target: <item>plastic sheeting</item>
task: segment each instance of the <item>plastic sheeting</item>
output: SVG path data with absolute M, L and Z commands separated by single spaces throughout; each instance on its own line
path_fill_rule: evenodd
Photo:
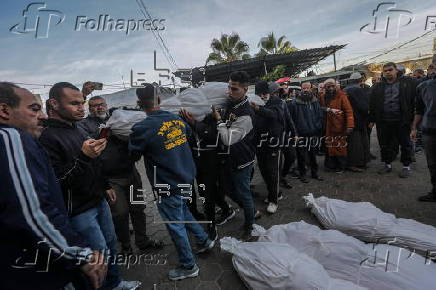
M 188 88 L 176 96 L 161 102 L 162 109 L 175 113 L 178 113 L 181 108 L 183 108 L 192 113 L 193 117 L 200 122 L 205 116 L 205 115 L 211 112 L 211 106 L 213 105 L 217 108 L 221 108 L 225 105 L 229 98 L 227 94 L 228 84 L 221 82 L 210 82 L 198 88 Z M 247 94 L 250 102 L 253 102 L 259 105 L 265 105 L 264 101 L 259 97 L 253 94 Z
M 303 253 L 319 262 L 332 278 L 342 279 L 367 288 L 377 290 L 410 290 L 414 289 L 421 290 L 434 289 L 436 284 L 436 265 L 423 257 L 396 246 L 368 244 L 335 230 L 322 230 L 318 227 L 302 221 L 283 225 L 276 225 L 267 230 L 258 225 L 254 225 L 253 236 L 259 236 L 259 242 L 287 244 L 294 248 L 298 253 Z
M 147 115 L 141 111 L 125 110 L 119 109 L 114 111 L 113 111 L 111 116 L 106 123 L 106 127 L 109 127 L 114 135 L 123 140 L 128 140 L 129 136 L 132 132 L 131 129 L 133 125 L 145 119 Z
M 282 289 L 293 290 L 309 289 L 324 290 L 363 290 L 367 288 L 357 286 L 350 282 L 338 279 L 331 278 L 323 267 L 313 259 L 286 244 L 266 242 L 241 242 L 233 238 L 227 237 L 221 239 L 221 249 L 233 254 L 232 263 L 245 284 L 252 289 Z
M 367 202 L 350 202 L 324 197 L 314 198 L 312 194 L 303 197 L 306 201 L 306 205 L 311 208 L 311 212 L 316 216 L 323 226 L 329 229 L 335 229 L 364 241 L 382 243 L 387 243 L 415 250 L 422 254 L 436 252 L 436 228 L 432 226 L 423 224 L 411 219 L 396 218 L 394 214 L 385 213 L 371 203 Z

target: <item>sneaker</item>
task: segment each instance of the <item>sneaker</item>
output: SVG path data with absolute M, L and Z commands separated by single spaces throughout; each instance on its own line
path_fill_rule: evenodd
M 355 167 L 348 167 L 347 170 L 348 170 L 355 173 L 361 173 L 365 170 Z
M 201 245 L 199 247 L 196 252 L 196 254 L 202 253 L 207 251 L 211 249 L 215 246 L 215 241 L 216 241 L 218 237 L 216 234 L 214 240 L 209 239 L 209 238 Z
M 343 174 L 344 172 L 344 170 L 339 168 L 340 169 L 336 169 L 335 172 L 337 174 Z
M 378 174 L 386 174 L 392 172 L 392 167 L 388 167 L 386 164 L 383 168 L 378 171 Z
M 137 245 L 140 251 L 143 252 L 151 250 L 158 250 L 163 248 L 164 246 L 164 242 L 162 241 L 154 240 L 147 237 L 146 241 L 138 245 Z
M 300 178 L 299 177 L 299 173 L 295 171 L 293 171 L 290 173 L 291 177 L 291 178 L 296 179 Z
M 234 209 L 230 207 L 229 212 L 227 215 L 223 215 L 223 214 L 219 216 L 215 224 L 219 226 L 224 224 L 230 220 L 235 217 L 236 213 Z
M 324 181 L 324 178 L 321 177 L 316 174 L 312 174 L 311 178 L 319 181 Z
M 258 219 L 261 218 L 262 215 L 260 211 L 258 210 L 255 212 L 254 219 Z
M 282 193 L 280 192 L 279 191 L 279 195 L 277 199 L 278 199 L 278 201 L 282 200 L 284 198 Z M 269 201 L 268 197 L 264 199 L 264 203 L 269 204 Z
M 251 234 L 253 228 L 252 227 L 248 227 L 244 226 L 244 230 L 243 231 L 242 236 L 240 236 L 240 240 L 244 241 L 245 242 L 253 242 L 256 238 L 257 237 L 253 237 Z
M 401 178 L 408 178 L 410 175 L 411 170 L 408 168 L 403 167 L 403 168 L 400 173 L 399 176 Z
M 436 202 L 436 193 L 431 192 L 426 195 L 418 197 L 418 201 L 427 202 Z
M 128 281 L 122 280 L 116 287 L 111 290 L 134 290 L 140 287 L 142 283 L 139 281 Z
M 175 281 L 184 279 L 188 278 L 197 277 L 199 274 L 199 269 L 197 265 L 196 264 L 191 268 L 193 269 L 188 269 L 180 267 L 169 271 L 168 276 L 170 280 Z
M 274 203 L 270 202 L 266 210 L 267 210 L 268 213 L 273 214 L 277 211 L 278 207 L 278 205 Z

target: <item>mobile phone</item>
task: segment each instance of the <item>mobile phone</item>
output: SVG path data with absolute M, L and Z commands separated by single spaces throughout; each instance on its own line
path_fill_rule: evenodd
M 108 127 L 104 127 L 106 128 L 102 128 L 99 133 L 99 139 L 104 138 L 108 139 L 107 138 L 109 137 L 110 133 L 110 128 Z
M 94 88 L 96 90 L 102 90 L 103 88 L 103 83 L 97 82 L 93 82 Z

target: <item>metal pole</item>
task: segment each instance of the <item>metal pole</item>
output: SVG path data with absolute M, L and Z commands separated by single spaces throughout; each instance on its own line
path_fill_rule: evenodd
M 336 53 L 333 54 L 334 62 L 334 71 L 336 72 L 337 71 L 336 58 Z

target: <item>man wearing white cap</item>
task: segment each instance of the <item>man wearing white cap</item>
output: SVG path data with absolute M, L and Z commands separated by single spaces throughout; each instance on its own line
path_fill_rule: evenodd
M 320 95 L 320 103 L 322 107 L 328 107 L 327 112 L 333 109 L 342 111 L 342 114 L 327 114 L 326 120 L 325 137 L 325 142 L 327 150 L 325 161 L 325 167 L 338 173 L 343 173 L 346 166 L 347 158 L 347 135 L 352 133 L 354 126 L 354 122 L 353 111 L 349 101 L 345 93 L 341 90 L 337 88 L 337 82 L 333 79 L 327 79 L 324 83 L 325 89 L 325 93 Z

